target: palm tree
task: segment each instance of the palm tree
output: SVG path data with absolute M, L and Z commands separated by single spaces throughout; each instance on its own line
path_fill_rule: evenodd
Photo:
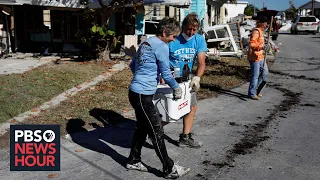
M 287 20 L 288 19 L 294 19 L 296 17 L 298 10 L 298 8 L 297 10 L 292 0 L 289 0 L 290 8 L 286 10 L 285 11 Z
M 254 10 L 255 8 L 255 12 L 259 12 L 260 10 L 252 4 L 250 4 L 245 8 L 244 13 L 245 15 L 249 16 L 253 16 L 254 14 Z

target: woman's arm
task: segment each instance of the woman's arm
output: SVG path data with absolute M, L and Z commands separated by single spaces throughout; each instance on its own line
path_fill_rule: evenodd
M 136 59 L 135 61 L 136 57 L 136 55 L 132 60 L 130 64 L 130 68 L 133 74 L 134 74 L 135 70 L 135 63 Z
M 169 49 L 167 45 L 164 45 L 166 46 L 156 48 L 155 53 L 156 57 L 158 61 L 159 71 L 160 69 L 161 76 L 164 80 L 171 88 L 175 89 L 179 88 L 179 85 L 173 77 L 170 70 L 169 59 Z
M 264 46 L 263 42 L 262 42 L 259 40 L 260 36 L 260 34 L 258 30 L 254 30 L 252 33 L 250 40 L 250 46 L 253 50 L 258 51 L 260 51 L 263 47 Z

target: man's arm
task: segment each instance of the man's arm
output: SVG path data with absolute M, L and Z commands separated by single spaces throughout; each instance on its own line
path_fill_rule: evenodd
M 205 52 L 201 52 L 197 55 L 198 59 L 198 66 L 196 76 L 200 77 L 204 74 L 205 66 L 206 53 Z
M 202 36 L 200 36 L 198 40 L 197 58 L 198 62 L 198 66 L 196 76 L 201 77 L 203 74 L 205 69 L 205 65 L 206 53 L 208 51 L 207 44 L 204 37 Z
M 196 74 L 197 75 L 193 77 L 190 84 L 190 87 L 194 88 L 195 91 L 198 91 L 200 88 L 200 77 L 204 74 L 205 66 L 206 53 L 208 49 L 207 48 L 206 42 L 204 38 L 201 36 L 199 39 L 197 53 L 198 66 Z

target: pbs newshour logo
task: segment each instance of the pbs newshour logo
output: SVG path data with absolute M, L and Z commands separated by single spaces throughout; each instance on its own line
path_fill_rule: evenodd
M 10 170 L 13 171 L 60 171 L 60 125 L 10 125 Z

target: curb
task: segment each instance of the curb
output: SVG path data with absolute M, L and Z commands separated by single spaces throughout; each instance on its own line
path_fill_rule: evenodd
M 119 64 L 115 64 L 110 71 L 102 74 L 94 78 L 88 82 L 85 82 L 64 92 L 53 98 L 49 101 L 42 104 L 38 107 L 20 114 L 10 119 L 5 122 L 0 124 L 0 137 L 4 134 L 10 129 L 10 125 L 19 124 L 21 123 L 28 118 L 40 115 L 42 111 L 43 111 L 58 105 L 62 102 L 75 95 L 79 92 L 87 89 L 103 81 L 108 79 L 116 72 L 124 70 L 124 69 L 129 66 L 123 61 L 122 62 L 121 60 Z

